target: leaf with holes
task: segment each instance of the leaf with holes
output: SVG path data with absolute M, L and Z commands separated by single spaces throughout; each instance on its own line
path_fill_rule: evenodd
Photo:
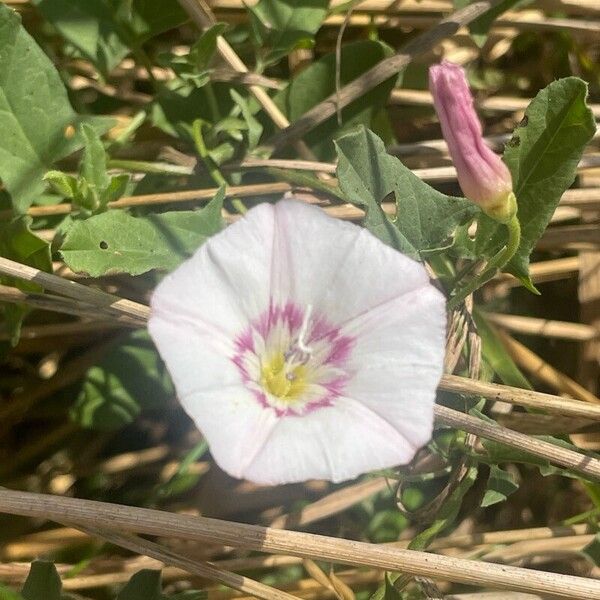
M 141 274 L 153 269 L 173 269 L 196 250 L 207 238 L 221 230 L 222 226 L 221 210 L 225 191 L 221 190 L 206 207 L 198 211 L 176 211 L 139 217 L 135 217 L 122 210 L 111 210 L 82 221 L 75 222 L 69 230 L 61 249 L 65 263 L 74 271 L 86 273 L 94 277 L 117 273 Z
M 472 218 L 479 211 L 474 204 L 464 199 L 446 196 L 431 187 L 416 176 L 396 158 L 388 154 L 381 139 L 362 126 L 345 135 L 337 140 L 338 165 L 337 172 L 340 187 L 348 201 L 367 210 L 365 226 L 386 243 L 415 258 L 419 258 L 422 253 L 447 247 L 452 244 L 452 238 L 457 227 Z M 396 215 L 393 219 L 388 218 L 381 206 L 382 200 L 391 194 L 395 197 Z

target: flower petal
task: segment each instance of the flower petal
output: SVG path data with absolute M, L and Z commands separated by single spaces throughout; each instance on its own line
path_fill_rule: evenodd
M 328 217 L 321 209 L 293 201 L 284 201 L 275 205 L 263 204 L 202 246 L 190 260 L 164 279 L 153 295 L 149 330 L 173 378 L 182 405 L 205 436 L 217 463 L 231 475 L 273 485 L 319 477 L 342 482 L 366 471 L 407 463 L 431 435 L 435 389 L 441 374 L 444 343 L 444 298 L 430 283 L 424 267 L 383 244 L 363 228 Z M 299 416 L 261 403 L 261 362 L 271 340 L 260 323 L 267 316 L 292 305 L 303 315 L 316 314 L 327 326 L 324 332 L 308 342 L 314 351 L 322 351 L 327 368 L 336 375 L 323 383 L 331 397 Z M 297 399 L 281 398 L 292 406 Z
M 247 467 L 262 450 L 278 420 L 274 412 L 261 406 L 251 392 L 243 386 L 231 386 L 208 392 L 194 393 L 179 399 L 182 405 L 208 442 L 212 456 L 220 467 L 233 477 L 243 478 Z
M 437 387 L 443 371 L 445 328 L 445 303 L 442 294 L 429 285 L 397 299 L 346 325 L 342 331 L 356 336 L 356 342 L 348 368 L 353 374 L 346 385 L 345 394 L 360 402 L 389 422 L 415 447 L 421 447 L 430 439 L 433 425 L 433 411 Z
M 374 470 L 392 467 L 410 461 L 416 450 L 386 421 L 361 404 L 348 398 L 338 398 L 334 407 L 320 409 L 301 417 L 285 417 L 277 423 L 260 451 L 243 472 L 244 477 L 257 483 L 276 484 L 304 481 L 308 479 L 326 479 L 337 483 L 354 478 L 363 473 Z
M 152 319 L 160 319 L 173 314 L 179 319 L 186 319 L 193 323 L 201 323 L 227 336 L 235 335 L 246 325 L 249 319 L 254 318 L 268 307 L 273 243 L 274 206 L 264 203 L 252 210 L 242 219 L 211 238 L 190 258 L 163 279 L 154 292 L 151 303 Z
M 157 315 L 153 315 L 148 324 L 149 333 L 155 342 L 171 376 L 176 388 L 178 396 L 181 400 L 193 392 L 204 391 L 215 391 L 223 387 L 243 384 L 239 371 L 229 357 L 233 354 L 232 345 L 226 339 L 214 334 L 201 323 L 191 323 L 187 320 L 178 318 L 178 314 L 161 313 Z
M 295 201 L 281 201 L 276 206 L 276 231 L 274 241 L 274 272 L 272 278 L 275 298 L 291 299 L 303 307 L 311 303 L 330 319 L 338 323 L 359 315 L 382 303 L 429 283 L 428 275 L 422 265 L 387 246 L 367 231 L 356 225 L 331 218 L 318 208 Z

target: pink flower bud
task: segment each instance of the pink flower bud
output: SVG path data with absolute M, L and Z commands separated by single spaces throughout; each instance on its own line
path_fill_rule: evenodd
M 483 211 L 491 217 L 501 222 L 508 222 L 516 213 L 516 201 L 513 191 L 511 174 L 501 158 L 492 151 L 483 140 L 482 127 L 474 108 L 473 98 L 463 69 L 457 65 L 444 61 L 439 65 L 431 66 L 429 70 L 429 80 L 435 108 L 440 122 L 443 135 L 446 141 L 457 172 L 458 179 L 463 192 L 467 198 L 479 205 Z

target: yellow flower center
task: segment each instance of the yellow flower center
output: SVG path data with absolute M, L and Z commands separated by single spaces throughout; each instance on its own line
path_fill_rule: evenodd
M 307 386 L 307 368 L 302 364 L 288 364 L 283 352 L 276 352 L 263 362 L 261 370 L 261 384 L 264 389 L 274 396 L 286 401 L 293 402 L 299 399 Z

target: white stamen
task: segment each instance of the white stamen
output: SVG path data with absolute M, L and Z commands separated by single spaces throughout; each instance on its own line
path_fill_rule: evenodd
M 312 354 L 312 348 L 306 345 L 305 341 L 305 337 L 308 331 L 308 327 L 313 308 L 312 304 L 308 304 L 306 310 L 298 337 L 297 346 L 303 353 L 308 355 Z

